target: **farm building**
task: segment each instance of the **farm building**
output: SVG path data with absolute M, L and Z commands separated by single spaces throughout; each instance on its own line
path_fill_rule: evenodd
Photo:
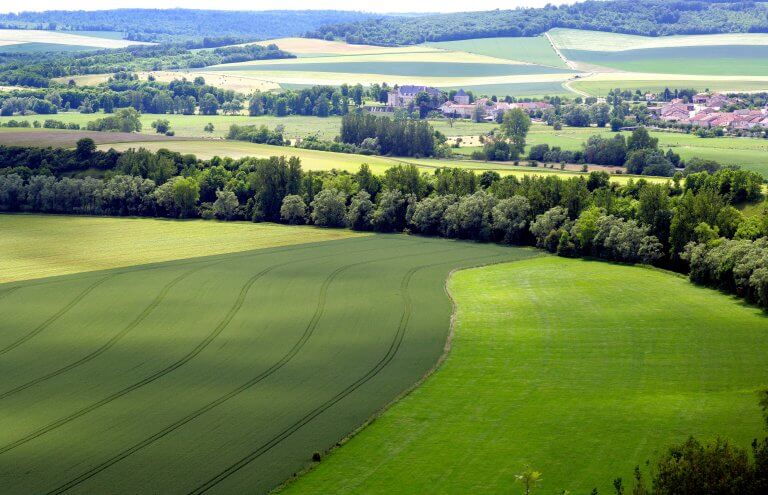
M 387 106 L 392 107 L 397 107 L 401 108 L 408 107 L 417 97 L 421 93 L 427 93 L 431 99 L 438 99 L 442 96 L 440 90 L 432 87 L 413 85 L 404 85 L 395 88 L 394 90 L 388 93 Z

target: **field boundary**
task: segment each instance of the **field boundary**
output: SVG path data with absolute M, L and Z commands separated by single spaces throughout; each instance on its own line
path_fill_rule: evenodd
M 339 449 L 372 424 L 396 404 L 411 394 L 420 387 L 441 368 L 449 357 L 455 332 L 455 326 L 458 313 L 457 310 L 458 306 L 454 297 L 449 288 L 449 283 L 455 273 L 463 271 L 506 263 L 513 263 L 520 260 L 501 260 L 496 262 L 480 263 L 474 265 L 455 268 L 448 273 L 443 284 L 443 289 L 450 301 L 452 310 L 449 325 L 449 331 L 441 354 L 433 365 L 413 384 L 375 412 L 366 420 L 324 453 L 328 455 Z M 269 492 L 271 494 L 276 494 L 280 492 L 316 467 L 318 463 L 313 463 L 299 471 Z M 547 256 L 547 253 L 537 253 L 535 249 L 521 246 L 515 248 L 523 250 L 530 251 L 535 253 L 528 259 Z M 496 254 L 487 257 L 495 257 L 500 255 Z

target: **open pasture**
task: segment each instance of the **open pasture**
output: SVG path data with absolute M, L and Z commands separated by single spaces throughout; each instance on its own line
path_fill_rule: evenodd
M 381 235 L 276 248 L 0 285 L 0 312 L 11 317 L 0 319 L 0 402 L 0 458 L 4 466 L 3 493 L 264 493 L 312 462 L 312 453 L 325 451 L 420 379 L 443 354 L 452 308 L 443 286 L 451 269 L 531 257 L 532 250 L 393 235 Z
M 281 493 L 291 494 L 484 493 L 511 493 L 516 475 L 529 466 L 543 474 L 537 493 L 588 493 L 596 486 L 600 493 L 613 493 L 612 480 L 621 476 L 630 487 L 633 467 L 655 459 L 670 443 L 684 441 L 690 434 L 708 440 L 720 435 L 731 439 L 744 449 L 764 429 L 756 394 L 765 387 L 768 317 L 758 309 L 716 291 L 695 286 L 679 276 L 644 268 L 551 257 L 540 258 L 458 272 L 448 284 L 457 305 L 455 336 L 449 357 L 433 376 Z

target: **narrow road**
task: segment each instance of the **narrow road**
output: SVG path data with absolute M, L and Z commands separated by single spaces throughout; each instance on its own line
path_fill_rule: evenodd
M 555 52 L 571 70 L 578 70 L 574 62 L 571 61 L 566 58 L 557 46 L 553 40 L 550 34 L 547 32 L 545 36 L 549 42 Z

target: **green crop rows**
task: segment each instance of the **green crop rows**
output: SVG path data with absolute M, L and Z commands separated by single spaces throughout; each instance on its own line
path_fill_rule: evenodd
M 323 452 L 420 379 L 442 355 L 452 309 L 443 286 L 449 272 L 454 268 L 530 257 L 534 251 L 394 235 L 379 235 L 144 265 L 0 285 L 0 404 L 0 462 L 5 466 L 2 493 L 200 493 L 210 489 L 216 493 L 265 492 L 310 463 L 314 451 Z

